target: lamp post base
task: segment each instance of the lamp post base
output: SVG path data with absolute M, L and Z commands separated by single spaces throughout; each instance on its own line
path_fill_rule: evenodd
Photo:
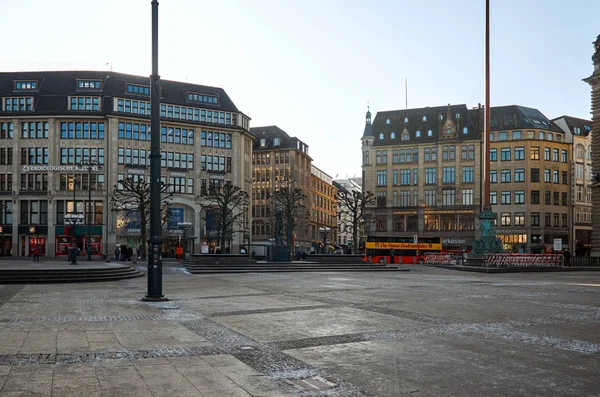
M 141 299 L 141 301 L 148 302 L 162 302 L 169 301 L 169 299 L 164 296 L 164 295 L 156 297 L 154 296 L 148 296 L 148 295 Z

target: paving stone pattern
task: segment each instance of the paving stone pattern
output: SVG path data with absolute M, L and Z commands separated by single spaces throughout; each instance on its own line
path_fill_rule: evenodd
M 596 273 L 460 274 L 442 269 L 414 266 L 409 273 L 390 274 L 332 273 L 252 274 L 197 276 L 165 273 L 163 291 L 171 301 L 152 303 L 140 302 L 145 293 L 146 279 L 97 284 L 25 286 L 14 285 L 0 286 L 0 396 L 257 396 L 268 397 L 301 396 L 357 397 L 370 396 L 600 396 L 600 275 Z

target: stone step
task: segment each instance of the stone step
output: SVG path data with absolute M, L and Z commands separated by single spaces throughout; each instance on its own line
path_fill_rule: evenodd
M 30 284 L 53 283 L 99 282 L 110 281 L 115 281 L 145 276 L 144 273 L 132 268 L 126 267 L 118 268 L 94 269 L 82 269 L 78 270 L 64 269 L 23 269 L 19 270 L 11 269 L 0 270 L 0 284 Z

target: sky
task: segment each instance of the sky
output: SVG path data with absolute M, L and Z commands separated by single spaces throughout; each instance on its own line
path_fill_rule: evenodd
M 409 108 L 463 104 L 473 108 L 484 101 L 485 0 L 217 0 L 161 0 L 159 4 L 159 73 L 162 78 L 224 88 L 238 108 L 252 118 L 251 127 L 275 125 L 309 145 L 313 164 L 334 178 L 361 176 L 361 139 L 368 103 L 374 116 L 379 111 L 406 108 L 406 92 Z M 590 86 L 581 80 L 592 74 L 592 43 L 600 33 L 600 0 L 490 0 L 491 54 L 491 106 L 516 104 L 536 108 L 550 118 L 566 115 L 591 119 Z M 3 33 L 0 71 L 33 70 L 105 70 L 142 75 L 151 74 L 151 0 L 0 0 L 0 23 Z

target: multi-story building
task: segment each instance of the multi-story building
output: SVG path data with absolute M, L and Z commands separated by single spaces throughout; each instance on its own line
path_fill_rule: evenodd
M 591 103 L 592 121 L 591 130 L 593 131 L 592 138 L 592 153 L 600 153 L 600 60 L 600 36 L 599 34 L 594 44 L 594 54 L 592 55 L 593 69 L 592 75 L 584 79 L 591 87 Z M 592 238 L 592 256 L 600 256 L 600 176 L 600 156 L 596 155 L 593 159 L 594 184 L 592 187 L 593 193 L 593 210 L 592 223 L 593 227 Z
M 475 218 L 484 200 L 480 165 L 484 111 L 480 108 L 468 110 L 465 105 L 379 112 L 372 125 L 369 111 L 362 140 L 363 150 L 363 191 L 372 191 L 376 196 L 376 205 L 365 215 L 367 234 L 407 236 L 414 234 L 422 236 L 441 236 L 444 248 L 453 249 L 471 246 L 478 235 Z M 561 238 L 563 248 L 573 248 L 570 228 L 572 224 L 571 172 L 572 152 L 571 141 L 559 127 L 537 110 L 520 106 L 506 106 L 491 108 L 490 189 L 490 201 L 493 211 L 497 213 L 497 233 L 505 249 L 540 252 Z M 578 207 L 582 214 L 589 211 L 586 204 Z
M 571 174 L 571 144 L 565 136 L 565 132 L 536 109 L 513 105 L 491 108 L 490 191 L 490 202 L 493 211 L 498 215 L 496 233 L 502 241 L 505 250 L 538 253 L 552 245 L 555 239 L 561 239 L 563 249 L 570 248 Z
M 338 224 L 337 245 L 347 246 L 349 250 L 353 243 L 353 233 L 352 228 L 350 225 L 351 220 L 346 208 L 338 201 Z M 339 179 L 333 180 L 333 185 L 337 188 L 339 192 L 347 192 L 350 196 L 354 191 L 362 192 L 362 178 L 358 177 L 353 178 Z M 363 237 L 364 228 L 359 226 L 357 238 Z
M 464 105 L 448 106 L 378 112 L 371 125 L 371 113 L 367 112 L 366 123 L 362 139 L 363 164 L 362 169 L 363 192 L 372 191 L 376 197 L 376 204 L 365 212 L 365 229 L 369 235 L 422 236 L 441 236 L 445 247 L 457 249 L 472 245 L 475 237 L 475 219 L 480 209 L 481 198 L 480 173 L 481 128 L 479 124 L 479 109 L 470 110 Z
M 575 256 L 589 256 L 591 249 L 592 221 L 592 185 L 594 181 L 592 170 L 592 140 L 591 121 L 567 116 L 562 116 L 551 120 L 564 131 L 566 140 L 572 144 L 571 162 L 571 201 L 572 205 L 571 220 L 572 225 L 570 246 L 574 248 Z
M 63 71 L 0 73 L 0 183 L 2 250 L 3 255 L 26 256 L 32 244 L 39 244 L 45 256 L 64 255 L 73 238 L 81 249 L 87 242 L 87 222 L 92 223 L 92 245 L 94 254 L 113 250 L 117 243 L 140 244 L 139 220 L 111 211 L 114 187 L 121 178 L 149 178 L 150 130 L 150 95 L 149 78 L 106 71 Z M 196 252 L 203 240 L 211 241 L 214 227 L 202 196 L 204 188 L 229 182 L 251 192 L 251 154 L 253 137 L 249 134 L 249 118 L 239 111 L 222 88 L 161 80 L 161 131 L 161 177 L 174 194 L 164 232 L 166 254 L 171 253 L 184 235 L 181 225 L 191 223 L 191 236 L 195 238 Z M 85 214 L 84 225 L 67 228 L 65 215 L 75 213 Z M 102 168 L 96 167 L 88 174 L 88 168 L 79 165 L 87 161 L 97 162 Z M 234 238 L 232 249 L 241 244 L 243 236 L 239 232 Z M 91 203 L 87 201 L 89 190 L 92 196 Z M 88 220 L 90 205 L 92 216 Z
M 311 167 L 311 205 L 310 228 L 310 234 L 312 241 L 311 250 L 315 252 L 329 253 L 334 246 L 337 240 L 338 227 L 337 220 L 337 204 L 336 197 L 338 190 L 333 184 L 332 177 L 313 165 Z
M 270 198 L 273 192 L 283 186 L 301 189 L 307 198 L 305 203 L 307 214 L 311 212 L 311 168 L 312 160 L 308 153 L 310 147 L 296 137 L 291 137 L 277 126 L 267 126 L 263 127 L 255 127 L 250 130 L 254 138 L 252 160 L 253 169 L 252 174 L 252 234 L 254 243 L 268 243 L 275 233 L 271 228 L 271 214 L 273 210 Z M 310 247 L 311 239 L 308 230 L 309 224 L 298 224 L 295 236 L 295 246 L 304 251 Z

